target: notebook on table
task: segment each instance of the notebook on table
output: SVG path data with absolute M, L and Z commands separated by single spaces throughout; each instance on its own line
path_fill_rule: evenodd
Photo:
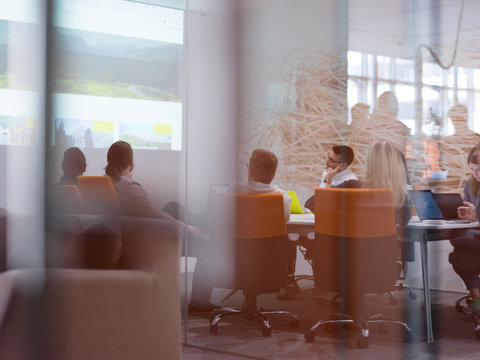
M 469 220 L 459 219 L 457 213 L 457 208 L 463 204 L 460 194 L 434 194 L 429 190 L 410 190 L 409 194 L 418 216 L 420 220 L 435 221 L 443 221 L 443 220 L 451 222 L 466 223 L 470 222 Z
M 304 212 L 299 200 L 295 191 L 286 191 L 286 192 L 291 198 L 291 206 L 290 208 L 291 214 L 303 214 Z

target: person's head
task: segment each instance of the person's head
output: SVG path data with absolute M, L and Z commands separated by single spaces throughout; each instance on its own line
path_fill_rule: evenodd
M 77 175 L 82 175 L 86 170 L 86 159 L 82 151 L 77 147 L 69 147 L 64 153 L 62 162 L 61 166 L 62 168 L 64 178 L 69 179 L 76 179 Z
M 398 207 L 403 205 L 405 198 L 407 174 L 403 155 L 399 149 L 393 144 L 384 140 L 378 140 L 370 143 L 367 153 L 365 168 L 364 187 L 371 188 L 390 188 L 392 191 L 394 206 Z
M 471 187 L 473 191 L 475 196 L 479 193 L 478 192 L 480 181 L 480 144 L 478 144 L 472 148 L 468 156 L 467 161 L 468 165 L 470 168 L 472 172 L 471 183 Z
M 251 181 L 262 182 L 260 183 L 270 184 L 275 176 L 276 171 L 278 163 L 278 160 L 275 154 L 269 151 L 262 149 L 257 149 L 252 152 L 249 162 L 248 167 L 248 179 Z
M 334 169 L 338 166 L 340 171 L 344 170 L 353 162 L 354 158 L 354 153 L 352 149 L 348 146 L 342 145 L 337 146 L 333 146 L 331 150 L 328 154 L 326 162 L 327 167 Z
M 449 110 L 447 114 L 448 116 L 455 125 L 462 124 L 464 124 L 468 126 L 468 110 L 466 106 L 462 104 L 459 104 L 452 106 Z
M 109 176 L 115 181 L 118 181 L 122 175 L 126 172 L 132 172 L 134 164 L 133 159 L 133 151 L 129 143 L 122 141 L 117 141 L 111 145 L 107 153 L 107 165 L 105 168 L 105 173 Z
M 369 105 L 362 103 L 356 103 L 351 109 L 351 115 L 352 121 L 361 121 L 367 119 L 369 115 Z
M 396 117 L 398 113 L 398 101 L 396 96 L 394 92 L 392 91 L 384 91 L 378 98 L 378 111 L 382 114 L 386 114 L 391 116 Z

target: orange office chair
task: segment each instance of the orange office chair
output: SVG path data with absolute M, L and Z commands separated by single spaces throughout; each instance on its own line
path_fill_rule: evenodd
M 275 292 L 285 286 L 287 278 L 287 238 L 285 217 L 283 207 L 283 196 L 277 193 L 261 194 L 228 194 L 224 193 L 214 195 L 212 202 L 212 219 L 211 223 L 212 247 L 211 269 L 213 286 L 222 288 L 241 289 L 244 294 L 244 303 L 241 309 L 224 308 L 217 310 L 212 313 L 210 325 L 210 333 L 217 333 L 217 325 L 224 316 L 235 314 L 244 314 L 248 320 L 259 319 L 263 324 L 263 336 L 271 336 L 271 327 L 267 315 L 278 314 L 288 315 L 291 319 L 290 328 L 297 328 L 299 324 L 299 317 L 287 311 L 266 311 L 257 308 L 257 295 L 269 292 Z
M 392 291 L 395 287 L 397 276 L 397 239 L 391 189 L 330 189 L 315 189 L 315 238 L 313 246 L 313 268 L 316 287 L 323 290 L 337 291 L 340 295 L 341 309 L 347 309 L 344 313 L 330 314 L 327 318 L 317 322 L 305 336 L 306 342 L 314 342 L 316 329 L 322 325 L 331 326 L 336 323 L 352 323 L 361 330 L 357 340 L 358 347 L 368 347 L 369 323 L 395 323 L 404 327 L 406 340 L 411 340 L 411 330 L 405 322 L 390 320 L 386 320 L 382 314 L 364 315 L 364 295 L 368 293 L 382 293 Z
M 86 209 L 89 214 L 117 214 L 119 207 L 119 200 L 114 186 L 109 176 L 77 176 L 77 179 L 82 197 L 84 201 Z
M 86 213 L 85 205 L 82 198 L 79 190 L 76 185 L 56 185 L 54 191 L 55 211 L 59 214 L 67 215 L 78 214 L 82 214 Z

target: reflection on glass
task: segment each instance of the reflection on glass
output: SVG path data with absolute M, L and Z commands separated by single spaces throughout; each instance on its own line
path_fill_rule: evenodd
M 362 54 L 358 52 L 350 51 L 348 53 L 348 73 L 351 75 L 361 76 L 363 75 L 362 70 Z
M 433 63 L 424 62 L 423 65 L 423 74 L 422 81 L 424 84 L 441 86 L 443 83 L 443 78 L 442 69 L 437 64 Z
M 382 82 L 378 82 L 377 89 L 377 94 L 378 96 L 387 91 L 391 91 L 392 89 L 392 87 L 390 83 Z
M 457 84 L 458 88 L 464 88 L 462 89 L 470 88 L 473 82 L 472 75 L 472 69 L 469 69 L 461 67 L 457 67 Z
M 415 123 L 415 90 L 414 86 L 404 85 L 395 85 L 395 91 L 396 95 L 399 102 L 399 108 L 398 119 L 410 128 L 412 134 L 414 133 Z
M 447 71 L 447 85 L 450 87 L 456 87 L 456 71 L 457 71 L 455 67 L 453 67 L 448 70 Z
M 391 60 L 389 57 L 383 56 L 377 56 L 377 70 L 379 79 L 383 79 L 387 80 L 391 79 Z M 379 94 L 383 92 L 381 91 L 380 90 Z
M 400 81 L 413 82 L 416 80 L 414 78 L 415 74 L 415 66 L 414 61 L 410 60 L 403 59 L 397 58 L 396 60 L 395 58 L 396 66 L 396 79 Z
M 479 118 L 480 120 L 480 92 L 476 91 L 475 93 L 474 91 L 474 105 L 472 114 L 473 122 L 472 130 L 480 134 L 480 121 L 478 121 Z M 476 122 L 475 119 L 477 119 L 478 120 Z
M 8 248 L 19 250 L 9 252 L 8 267 L 42 266 L 44 241 L 43 212 L 43 109 L 40 90 L 43 86 L 42 78 L 43 72 L 43 45 L 40 2 L 24 0 L 12 2 L 0 1 L 0 157 L 4 166 L 2 170 L 3 177 L 0 192 L 0 207 L 5 208 L 8 213 Z M 5 246 L 5 233 L 0 238 Z

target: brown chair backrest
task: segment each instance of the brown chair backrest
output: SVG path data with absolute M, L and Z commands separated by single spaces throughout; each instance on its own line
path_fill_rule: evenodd
M 371 293 L 391 291 L 394 287 L 397 276 L 397 250 L 396 226 L 391 189 L 340 189 L 336 188 L 322 189 L 315 190 L 315 239 L 313 248 L 315 285 L 319 288 L 327 290 L 343 291 L 347 293 Z
M 211 235 L 212 239 L 211 260 L 214 282 L 216 287 L 247 289 L 257 293 L 275 291 L 285 284 L 287 263 L 286 254 L 287 239 L 286 234 L 286 225 L 283 204 L 283 196 L 279 193 L 253 194 L 223 194 L 214 195 L 212 207 Z
M 86 209 L 89 214 L 117 214 L 119 209 L 119 200 L 114 186 L 109 176 L 77 176 L 77 179 L 82 197 L 85 203 Z

